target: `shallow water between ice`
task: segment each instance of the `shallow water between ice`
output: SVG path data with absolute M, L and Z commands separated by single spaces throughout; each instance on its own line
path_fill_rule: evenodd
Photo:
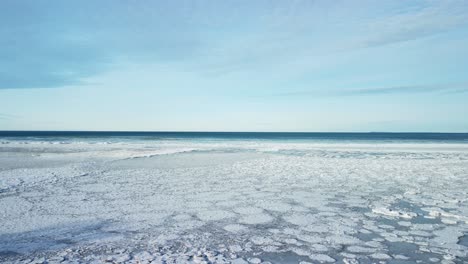
M 265 141 L 167 142 L 132 142 L 101 144 L 85 142 L 69 142 L 65 144 L 50 142 L 5 142 L 0 148 L 0 262 L 5 263 L 105 263 L 334 263 L 462 263 L 468 259 L 468 144 L 418 144 L 398 143 L 376 144 L 302 143 Z

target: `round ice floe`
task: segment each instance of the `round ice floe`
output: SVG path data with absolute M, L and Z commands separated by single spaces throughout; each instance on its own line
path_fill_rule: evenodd
M 415 231 L 410 231 L 409 233 L 414 236 L 429 237 L 430 237 L 433 235 L 429 232 L 428 232 L 420 230 L 413 230 Z
M 278 252 L 279 250 L 279 248 L 275 246 L 269 245 L 265 245 L 267 246 L 262 246 L 261 249 L 262 251 L 267 252 Z
M 382 224 L 383 225 L 378 225 L 379 228 L 386 229 L 395 229 L 395 227 L 390 225 Z
M 375 253 L 369 256 L 375 259 L 385 260 L 386 259 L 391 259 L 391 256 L 387 255 L 389 254 L 381 253 Z
M 198 228 L 204 225 L 205 224 L 203 221 L 197 220 L 189 220 L 185 221 L 181 221 L 174 224 L 174 227 L 179 228 L 179 230 L 185 230 Z
M 133 256 L 137 261 L 142 262 L 148 262 L 152 261 L 155 257 L 151 254 L 149 252 L 143 251 L 138 253 Z
M 257 214 L 249 215 L 245 216 L 238 220 L 241 223 L 254 225 L 252 224 L 264 224 L 273 221 L 274 218 L 271 216 L 267 214 L 263 213 L 259 214 Z
M 325 252 L 329 250 L 328 247 L 325 246 L 321 244 L 313 244 L 311 247 L 312 250 L 318 252 Z
M 349 259 L 353 259 L 358 257 L 357 255 L 345 252 L 341 252 L 340 255 L 344 257 Z
M 357 244 L 362 242 L 361 240 L 355 237 L 343 234 L 339 235 L 335 235 L 327 236 L 326 239 L 329 243 L 333 244 L 344 245 L 352 245 Z
M 320 236 L 316 236 L 305 234 L 298 234 L 297 237 L 300 240 L 311 243 L 321 243 L 325 241 L 326 239 Z
M 135 212 L 135 213 L 123 216 L 122 219 L 125 222 L 130 224 L 131 225 L 138 223 L 144 223 L 143 226 L 147 224 L 153 225 L 154 226 L 161 225 L 164 221 L 167 214 L 141 213 Z
M 233 209 L 234 211 L 240 214 L 250 215 L 251 214 L 259 214 L 263 212 L 263 209 L 256 207 L 241 207 Z
M 408 221 L 400 221 L 397 223 L 401 226 L 408 227 L 412 225 L 412 223 Z
M 454 214 L 449 212 L 447 212 L 439 208 L 422 208 L 422 210 L 427 211 L 429 212 L 429 216 L 436 218 L 437 217 L 448 219 L 455 221 L 459 220 L 468 223 L 468 217 L 463 215 Z
M 344 258 L 343 261 L 344 264 L 359 264 L 359 263 L 356 259 L 348 258 Z
M 354 253 L 373 253 L 377 251 L 375 250 L 377 249 L 373 248 L 358 246 L 349 246 L 347 249 L 347 251 Z
M 193 217 L 187 214 L 179 214 L 172 217 L 175 221 L 186 221 L 191 219 Z
M 278 201 L 269 201 L 265 200 L 259 203 L 256 205 L 266 210 L 272 211 L 283 212 L 291 211 L 292 207 L 290 204 Z
M 311 259 L 317 261 L 321 263 L 331 263 L 336 262 L 336 260 L 329 256 L 324 254 L 313 254 L 308 257 Z
M 393 256 L 395 259 L 403 260 L 407 260 L 410 258 L 404 255 L 398 254 Z
M 291 210 L 297 212 L 308 212 L 311 210 L 308 208 L 303 206 L 295 205 L 293 206 L 291 206 Z M 276 211 L 278 211 L 277 209 Z M 282 210 L 281 212 L 283 212 Z
M 380 242 L 376 241 L 372 241 L 374 240 L 365 242 L 365 245 L 371 247 L 377 248 L 382 247 L 382 244 Z
M 316 225 L 309 225 L 301 227 L 301 229 L 311 232 L 318 233 L 325 233 L 329 231 L 329 228 L 325 225 L 320 225 L 314 224 Z
M 432 224 L 414 224 L 413 227 L 414 230 L 422 230 L 431 231 L 435 229 L 435 226 Z
M 299 246 L 303 244 L 301 243 L 297 240 L 292 238 L 286 238 L 288 239 L 284 239 L 284 242 L 288 244 L 294 245 L 298 245 Z
M 405 242 L 406 240 L 406 238 L 402 237 L 397 237 L 399 236 L 389 233 L 381 233 L 381 236 L 385 238 L 386 241 L 391 242 Z
M 262 262 L 260 258 L 253 257 L 255 258 L 249 258 L 248 261 L 249 263 L 256 264 L 260 264 Z
M 200 209 L 204 210 L 208 210 L 213 207 L 213 204 L 209 202 L 205 201 L 195 200 L 191 201 L 188 201 L 184 203 L 184 206 L 187 208 L 196 210 Z
M 237 258 L 239 259 L 235 259 L 230 262 L 232 264 L 248 264 L 248 262 L 241 258 Z
M 372 234 L 372 231 L 371 231 L 363 228 L 359 230 L 359 233 L 366 234 Z
M 218 210 L 214 210 L 212 211 L 203 211 L 197 214 L 198 218 L 202 220 L 203 221 L 214 221 L 221 220 L 227 218 L 234 217 L 234 213 L 228 211 Z
M 303 248 L 295 247 L 293 247 L 289 249 L 291 250 L 291 251 L 296 254 L 300 256 L 307 256 L 311 254 L 311 251 L 307 249 Z
M 245 231 L 248 229 L 247 227 L 242 225 L 236 224 L 231 224 L 223 227 L 225 230 L 233 233 L 237 233 Z
M 452 225 L 453 225 L 457 224 L 457 221 L 455 220 L 453 220 L 445 218 L 441 218 L 441 222 L 445 224 Z
M 258 245 L 270 244 L 274 242 L 271 238 L 259 236 L 254 236 L 253 238 L 252 236 L 250 240 L 255 244 Z
M 317 219 L 311 214 L 305 214 L 297 213 L 293 213 L 293 214 L 285 216 L 284 219 L 286 221 L 292 224 L 294 224 L 300 226 L 306 226 L 313 223 Z
M 326 216 L 331 217 L 338 215 L 334 212 L 329 212 L 325 211 L 327 212 L 321 212 L 316 215 L 322 216 Z
M 239 201 L 237 200 L 234 200 L 230 201 L 221 201 L 216 203 L 216 205 L 222 207 L 226 207 L 233 208 L 239 205 Z
M 241 246 L 239 245 L 231 245 L 227 248 L 229 248 L 229 251 L 234 252 L 239 252 L 243 250 Z

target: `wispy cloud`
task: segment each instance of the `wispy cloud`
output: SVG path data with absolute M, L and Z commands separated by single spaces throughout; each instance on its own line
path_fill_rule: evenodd
M 291 64 L 297 66 L 295 70 L 301 71 L 301 67 L 307 67 L 307 63 L 298 64 L 295 62 L 307 60 L 313 63 L 314 59 L 321 56 L 389 45 L 397 43 L 415 40 L 447 32 L 468 25 L 468 14 L 465 1 L 421 1 L 417 4 L 413 2 L 402 4 L 398 1 L 357 3 L 344 1 L 339 4 L 333 5 L 317 0 L 312 6 L 309 1 L 299 1 L 287 8 L 282 5 L 283 10 L 288 10 L 288 15 L 273 10 L 279 10 L 279 6 L 263 9 L 257 25 L 262 26 L 260 31 L 247 31 L 239 35 L 234 35 L 226 41 L 216 42 L 204 58 L 196 61 L 195 70 L 215 74 L 223 74 L 233 72 L 250 71 L 260 67 L 269 67 L 273 65 Z
M 462 84 L 453 84 L 431 85 L 425 85 L 405 86 L 385 87 L 379 88 L 359 89 L 355 89 L 339 91 L 335 91 L 335 94 L 340 95 L 372 95 L 395 94 L 423 93 L 434 93 L 432 92 L 441 93 L 446 93 L 468 89 L 468 83 Z
M 423 85 L 383 87 L 373 88 L 351 89 L 316 89 L 309 91 L 298 91 L 279 93 L 273 94 L 273 96 L 308 96 L 306 95 L 315 96 L 353 96 L 376 95 L 399 94 L 435 93 L 443 94 L 458 93 L 463 93 L 468 92 L 468 82 L 466 83 L 449 84 L 433 85 Z
M 455 94 L 468 93 L 468 84 L 466 88 L 461 88 L 457 89 L 449 90 L 444 93 L 449 94 Z
M 17 118 L 18 118 L 18 116 L 9 114 L 0 113 L 0 119 L 7 120 L 11 120 Z
M 319 1 L 205 1 L 201 2 L 185 1 L 165 1 L 132 3 L 109 1 L 82 1 L 74 3 L 59 1 L 50 1 L 47 5 L 33 1 L 3 1 L 0 10 L 0 89 L 37 88 L 63 87 L 69 85 L 85 84 L 84 79 L 112 70 L 116 65 L 128 63 L 146 63 L 168 65 L 179 71 L 189 70 L 200 74 L 219 75 L 234 72 L 250 72 L 263 67 L 293 63 L 297 60 L 305 60 L 325 54 L 379 46 L 422 38 L 461 27 L 468 23 L 466 1 L 427 1 L 408 2 L 404 1 L 368 2 L 345 1 L 341 2 Z
M 141 62 L 154 61 L 170 61 L 182 58 L 198 47 L 195 39 L 187 39 L 188 33 L 180 37 L 177 29 L 180 25 L 170 24 L 175 20 L 161 22 L 167 15 L 148 13 L 148 10 L 153 10 L 157 13 L 163 13 L 167 7 L 154 8 L 136 4 L 129 7 L 127 3 L 83 1 L 79 3 L 65 3 L 61 1 L 51 1 L 45 4 L 34 1 L 4 1 L 0 5 L 0 89 L 49 88 L 86 84 L 84 79 L 110 70 L 117 65 L 129 60 Z
M 457 27 L 467 24 L 468 20 L 468 14 L 465 9 L 466 5 L 466 1 L 451 0 L 447 1 L 421 1 L 422 4 L 417 6 L 411 6 L 398 10 L 393 14 L 376 18 L 371 21 L 367 21 L 365 28 L 367 33 L 360 37 L 359 41 L 361 45 L 366 47 L 379 46 L 421 38 L 445 32 Z

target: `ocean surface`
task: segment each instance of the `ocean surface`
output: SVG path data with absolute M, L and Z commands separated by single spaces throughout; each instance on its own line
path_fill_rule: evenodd
M 84 131 L 0 131 L 0 137 L 38 139 L 70 139 L 75 138 L 90 139 L 94 138 L 125 139 L 157 140 L 160 139 L 213 139 L 225 140 L 227 139 L 234 140 L 253 139 L 258 140 L 345 140 L 350 141 L 354 140 L 359 141 L 423 141 L 468 142 L 468 133 L 390 133 L 380 132 L 358 133 L 337 133 L 323 132 L 128 132 L 108 131 L 104 132 Z
M 220 132 L 50 132 L 0 131 L 0 263 L 329 263 L 468 263 L 468 133 L 242 133 Z

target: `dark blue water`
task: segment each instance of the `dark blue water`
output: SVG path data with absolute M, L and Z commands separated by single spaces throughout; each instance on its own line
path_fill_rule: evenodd
M 217 139 L 224 140 L 228 139 L 233 140 L 335 140 L 358 141 L 432 141 L 455 142 L 464 142 L 468 143 L 468 133 L 388 133 L 384 132 L 372 133 L 341 133 L 319 132 L 117 132 L 107 131 L 103 132 L 89 131 L 0 131 L 0 138 L 12 138 L 16 139 L 27 138 L 46 139 L 69 138 L 120 138 L 144 140 L 185 139 Z

